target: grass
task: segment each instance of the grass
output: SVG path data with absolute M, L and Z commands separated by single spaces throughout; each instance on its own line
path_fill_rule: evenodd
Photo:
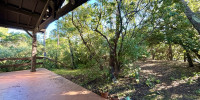
M 73 69 L 52 69 L 53 72 L 66 78 L 72 81 L 73 81 L 73 82 L 85 87 L 86 88 L 90 88 L 94 87 L 88 84 L 92 84 L 92 85 L 98 82 L 99 80 L 100 84 L 104 83 L 102 82 L 107 83 L 107 79 L 104 78 L 108 76 L 107 75 L 108 71 L 106 70 L 100 71 L 99 68 L 95 67 L 91 68 L 87 68 L 75 69 L 71 70 Z M 104 81 L 102 81 L 103 79 Z M 97 85 L 99 85 L 98 83 Z
M 76 76 L 80 75 L 89 74 L 87 73 L 88 69 L 77 69 L 73 70 L 69 69 L 52 69 L 53 72 L 59 75 L 65 76 L 66 75 L 71 75 Z

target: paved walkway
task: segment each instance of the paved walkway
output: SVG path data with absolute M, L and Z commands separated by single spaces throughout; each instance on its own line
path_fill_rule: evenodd
M 38 70 L 37 68 L 37 72 L 31 72 L 28 70 L 19 71 L 3 73 L 0 73 L 0 100 L 105 100 L 93 92 L 87 90 L 84 88 L 54 73 L 48 70 L 43 68 L 39 68 Z

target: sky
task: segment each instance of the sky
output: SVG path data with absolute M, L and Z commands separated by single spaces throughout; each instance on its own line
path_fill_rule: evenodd
M 47 37 L 48 35 L 49 34 L 51 30 L 56 29 L 56 21 L 55 21 L 50 24 L 48 26 L 46 30 Z M 26 33 L 24 30 L 17 29 L 9 28 L 8 32 L 11 33 L 11 32 L 15 32 Z M 95 2 L 95 0 L 92 0 L 88 1 L 89 4 L 91 4 Z

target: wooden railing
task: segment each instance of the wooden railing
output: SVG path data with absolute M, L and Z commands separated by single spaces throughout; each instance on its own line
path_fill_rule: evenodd
M 0 68 L 15 67 L 19 67 L 31 65 L 31 63 L 22 63 L 24 64 L 20 64 L 8 65 L 0 65 Z M 31 57 L 27 57 L 23 58 L 0 58 L 0 61 L 13 60 L 31 60 Z M 45 57 L 36 57 L 36 59 L 42 59 Z M 38 62 L 40 63 L 36 63 L 37 65 L 42 64 L 44 63 L 42 62 Z
M 31 65 L 31 63 L 22 63 L 24 64 L 20 64 L 8 65 L 0 65 L 0 68 L 15 67 L 21 67 Z M 62 66 L 66 68 L 67 67 L 66 64 L 63 63 L 59 61 L 46 57 L 36 57 L 36 59 L 46 59 L 53 62 L 61 64 Z M 24 58 L 0 58 L 0 63 L 1 61 L 14 60 L 31 60 L 31 57 L 26 57 Z M 40 63 L 36 63 L 36 65 L 39 65 L 44 63 L 42 62 L 38 62 Z
M 31 60 L 31 57 L 27 57 L 23 58 L 0 58 L 0 61 L 9 60 Z M 43 59 L 45 57 L 36 57 L 36 59 Z

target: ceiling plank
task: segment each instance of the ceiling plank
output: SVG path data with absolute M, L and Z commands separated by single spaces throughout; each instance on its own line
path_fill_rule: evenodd
M 20 0 L 19 4 L 19 8 L 21 8 L 23 3 L 23 0 Z
M 32 8 L 32 12 L 34 12 L 38 3 L 38 0 L 35 0 L 35 1 Z M 30 16 L 27 24 L 29 26 L 31 22 L 32 18 L 32 16 Z
M 31 16 L 32 16 L 37 18 L 41 16 L 40 15 L 35 13 L 30 12 L 22 9 L 20 9 L 16 7 L 11 6 L 2 4 L 1 2 L 0 4 L 0 9 L 6 9 L 13 12 L 20 14 Z
M 25 29 L 31 31 L 32 31 L 34 27 L 33 26 L 29 26 L 22 24 L 18 24 L 13 22 L 2 20 L 0 20 L 0 26 L 5 27 L 14 28 L 21 29 Z
M 4 18 L 6 21 L 8 16 L 6 15 L 8 15 L 6 11 L 5 10 L 4 16 Z
M 32 12 L 34 12 L 38 3 L 38 0 L 36 0 L 36 1 L 33 5 Z
M 17 24 L 19 24 L 20 18 L 20 14 L 17 14 Z
M 27 26 L 28 25 L 29 27 L 32 19 L 31 15 L 28 20 Z

